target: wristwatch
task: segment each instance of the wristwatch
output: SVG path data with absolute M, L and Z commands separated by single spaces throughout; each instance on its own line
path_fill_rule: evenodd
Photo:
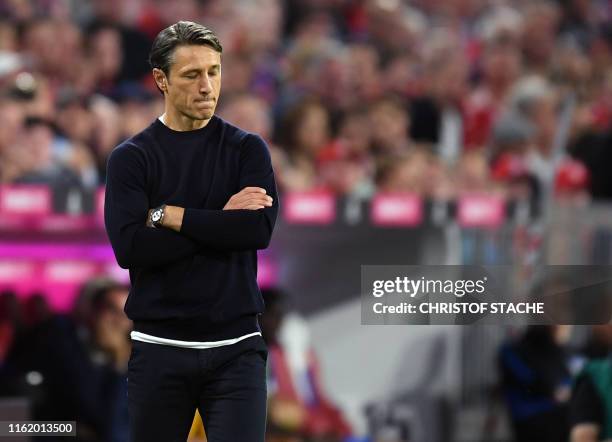
M 162 226 L 162 222 L 164 217 L 165 209 L 166 205 L 164 204 L 154 209 L 150 212 L 150 222 L 154 227 L 158 228 Z

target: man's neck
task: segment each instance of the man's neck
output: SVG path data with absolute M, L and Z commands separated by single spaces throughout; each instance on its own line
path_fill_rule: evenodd
M 173 116 L 167 112 L 164 112 L 159 118 L 162 123 L 171 129 L 177 131 L 188 131 L 200 129 L 207 125 L 211 119 L 203 120 L 196 120 L 188 118 L 184 116 Z

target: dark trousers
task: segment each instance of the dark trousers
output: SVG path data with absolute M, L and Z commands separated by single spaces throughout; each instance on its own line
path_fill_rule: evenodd
M 199 350 L 134 341 L 128 369 L 128 400 L 131 442 L 185 442 L 194 418 L 196 407 L 200 411 L 207 436 L 208 442 L 263 442 L 266 422 L 266 373 L 267 347 L 261 336 L 253 336 L 231 345 L 208 349 Z

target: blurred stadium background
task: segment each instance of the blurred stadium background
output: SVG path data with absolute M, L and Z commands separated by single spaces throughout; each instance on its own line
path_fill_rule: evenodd
M 515 405 L 507 400 L 509 380 L 499 349 L 528 338 L 521 326 L 360 326 L 360 266 L 366 264 L 500 264 L 512 266 L 515 291 L 526 296 L 537 286 L 538 269 L 547 264 L 612 264 L 612 7 L 610 0 L 35 0 L 0 0 L 0 389 L 0 419 L 77 420 L 81 441 L 127 441 L 124 378 L 129 350 L 129 322 L 120 313 L 129 282 L 127 272 L 117 266 L 102 226 L 102 207 L 106 159 L 117 143 L 141 130 L 163 112 L 163 100 L 155 88 L 147 62 L 149 46 L 159 30 L 181 19 L 197 21 L 215 30 L 223 45 L 223 84 L 218 114 L 236 125 L 262 135 L 269 142 L 281 198 L 281 214 L 271 247 L 260 255 L 259 281 L 270 307 L 268 340 L 283 351 L 270 352 L 269 441 L 319 441 L 440 442 L 519 440 Z M 607 328 L 576 326 L 554 345 L 562 357 L 552 363 L 551 388 L 539 393 L 559 414 L 537 422 L 568 431 L 568 397 L 557 396 L 557 384 L 572 376 L 585 358 L 606 352 L 612 342 Z M 196 418 L 190 441 L 203 440 Z

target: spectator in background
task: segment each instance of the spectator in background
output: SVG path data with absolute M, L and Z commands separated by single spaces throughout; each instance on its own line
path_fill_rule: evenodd
M 56 118 L 58 133 L 54 140 L 54 155 L 73 171 L 77 173 L 83 186 L 93 188 L 98 185 L 99 179 L 94 156 L 91 150 L 93 126 L 94 122 L 87 102 L 73 91 L 65 90 L 62 97 L 58 101 L 58 110 Z
M 349 195 L 366 198 L 372 195 L 374 191 L 373 177 L 375 165 L 370 151 L 372 135 L 372 130 L 366 110 L 346 111 L 340 122 L 336 138 L 321 151 L 318 158 L 318 167 L 322 186 L 339 195 Z
M 25 135 L 22 139 L 23 144 L 15 147 L 16 160 L 21 168 L 20 172 L 13 182 L 17 183 L 40 184 L 47 184 L 54 188 L 62 188 L 79 187 L 82 183 L 76 173 L 68 168 L 58 160 L 53 151 L 54 129 L 48 121 L 32 117 L 25 120 Z
M 457 194 L 456 177 L 447 164 L 431 152 L 429 146 L 417 146 L 410 153 L 383 159 L 379 162 L 376 174 L 376 187 L 381 192 L 406 192 L 439 201 L 446 201 Z
M 430 154 L 424 186 L 426 197 L 430 198 L 435 202 L 445 202 L 447 201 L 456 195 L 455 182 L 455 177 L 451 168 L 442 160 L 438 157 Z
M 456 169 L 456 188 L 458 193 L 489 193 L 496 190 L 492 184 L 489 165 L 485 153 L 481 150 L 474 150 L 466 153 L 460 159 Z
M 414 94 L 418 87 L 418 78 L 419 66 L 417 57 L 413 54 L 406 53 L 402 53 L 395 56 L 384 65 L 384 72 L 382 82 L 382 90 L 388 93 L 400 96 L 407 99 Z
M 62 24 L 48 17 L 39 19 L 28 23 L 23 30 L 23 36 L 21 40 L 23 54 L 33 65 L 34 70 L 40 73 L 51 82 L 61 82 L 65 62 L 68 61 L 63 58 L 62 46 L 58 44 L 55 38 Z
M 16 53 L 18 48 L 18 39 L 16 26 L 13 25 L 10 21 L 6 20 L 0 20 L 0 52 L 11 53 Z
M 42 324 L 48 323 L 52 316 L 51 310 L 44 293 L 36 291 L 37 292 L 32 293 L 24 300 L 23 305 L 24 318 L 25 322 L 25 327 L 30 329 L 35 328 Z
M 88 101 L 74 90 L 69 88 L 65 88 L 58 93 L 57 102 L 57 113 L 56 120 L 58 128 L 67 139 L 83 145 L 91 144 L 91 134 L 94 121 L 90 110 Z
M 580 104 L 575 114 L 573 129 L 573 136 L 568 147 L 569 153 L 584 164 L 588 171 L 590 178 L 588 188 L 591 195 L 598 200 L 612 198 L 612 182 L 609 178 L 609 166 L 612 162 L 612 129 L 609 112 L 612 107 L 612 75 L 607 74 L 603 81 L 603 90 L 595 105 L 591 102 Z
M 121 123 L 121 130 L 124 138 L 133 136 L 141 131 L 150 124 L 151 119 L 154 119 L 159 112 L 163 112 L 163 105 L 158 101 L 149 93 L 137 84 L 125 83 L 119 88 L 117 88 L 117 96 L 116 100 L 120 107 Z
M 522 60 L 519 42 L 519 30 L 522 22 L 521 16 L 515 11 L 509 8 L 505 8 L 483 20 L 484 47 L 480 67 L 481 78 L 479 83 L 467 96 L 465 102 L 465 121 L 464 140 L 466 148 L 475 148 L 485 146 L 489 141 L 491 130 L 504 106 L 512 87 L 521 74 L 522 68 Z
M 564 442 L 568 440 L 569 428 L 568 402 L 570 395 L 571 378 L 568 366 L 568 361 L 564 346 L 569 336 L 568 326 L 528 326 L 526 331 L 518 340 L 504 344 L 500 349 L 499 358 L 503 390 L 510 412 L 516 442 Z
M 102 183 L 106 181 L 106 165 L 108 157 L 113 149 L 124 136 L 124 132 L 122 126 L 122 116 L 118 104 L 109 98 L 101 96 L 97 96 L 92 99 L 91 108 L 92 116 L 94 120 L 94 125 L 92 129 L 92 143 L 98 175 Z
M 546 74 L 554 52 L 556 37 L 561 18 L 559 5 L 551 1 L 542 1 L 538 2 L 529 2 L 525 7 L 521 42 L 527 71 L 532 74 L 538 74 L 542 75 Z
M 316 96 L 324 103 L 328 110 L 334 112 L 344 107 L 351 98 L 352 93 L 349 87 L 349 72 L 346 55 L 343 44 L 339 39 L 337 24 L 333 19 L 331 15 L 322 9 L 316 9 L 303 16 L 299 22 L 294 35 L 287 50 L 286 76 L 288 81 L 281 100 L 290 103 L 305 96 Z
M 237 94 L 228 98 L 224 99 L 223 105 L 220 111 L 222 116 L 233 124 L 243 127 L 249 132 L 256 133 L 266 140 L 270 140 L 272 135 L 273 125 L 272 117 L 269 105 L 261 98 L 255 95 L 247 94 Z
M 23 314 L 22 309 L 16 294 L 11 291 L 3 291 L 0 295 L 0 368 L 3 365 L 5 358 L 13 343 L 23 329 Z
M 24 113 L 27 117 L 38 118 L 46 121 L 53 122 L 56 110 L 55 107 L 54 96 L 57 91 L 52 82 L 45 76 L 38 73 L 22 72 L 15 77 L 14 82 L 9 92 L 10 95 L 19 99 L 24 110 Z
M 259 134 L 268 144 L 271 156 L 273 168 L 276 176 L 279 189 L 283 190 L 290 187 L 286 182 L 286 173 L 290 172 L 289 158 L 287 152 L 272 142 L 273 123 L 270 106 L 261 98 L 257 96 L 249 94 L 241 93 L 224 100 L 220 115 L 226 120 L 249 132 Z
M 549 186 L 553 181 L 560 156 L 554 150 L 555 135 L 558 128 L 558 119 L 557 110 L 558 98 L 556 93 L 547 79 L 540 76 L 529 76 L 520 80 L 514 87 L 509 98 L 511 110 L 532 123 L 535 130 L 533 140 L 533 146 L 527 153 L 527 161 L 529 169 L 539 180 L 541 184 Z
M 269 410 L 267 435 L 273 440 L 307 440 L 311 442 L 338 442 L 350 434 L 351 430 L 339 411 L 327 398 L 322 386 L 316 356 L 299 329 L 287 332 L 287 323 L 285 323 L 285 310 L 286 296 L 282 291 L 275 289 L 261 290 L 266 304 L 266 310 L 261 319 L 262 332 L 269 349 L 268 370 L 268 404 Z
M 612 376 L 612 359 L 610 359 L 610 349 L 612 345 L 612 325 L 602 325 L 594 329 L 595 335 L 599 341 L 595 358 L 586 363 L 584 368 L 575 381 L 571 401 L 571 442 L 594 442 L 612 439 L 612 386 L 611 382 Z M 603 355 L 603 345 L 607 344 L 607 352 Z
M 23 113 L 23 108 L 16 100 L 8 98 L 0 98 L 0 112 L 3 116 L 3 123 L 0 127 L 0 182 L 7 183 L 15 179 L 21 173 L 21 168 L 18 162 L 18 153 L 15 147 L 22 135 L 24 114 Z
M 405 2 L 389 2 L 368 1 L 356 6 L 356 14 L 363 14 L 362 18 L 366 23 L 364 35 L 371 39 L 384 60 L 397 53 L 416 51 L 425 38 L 425 30 L 429 24 L 427 14 L 423 9 Z M 360 31 L 358 26 L 356 32 Z M 360 6 L 362 10 L 358 11 Z
M 307 190 L 319 187 L 317 165 L 317 160 L 321 152 L 330 141 L 331 134 L 330 121 L 328 110 L 317 100 L 308 99 L 298 103 L 288 112 L 282 143 L 288 153 L 289 164 L 285 171 L 285 184 L 290 187 L 286 190 Z
M 607 357 L 612 347 L 612 327 L 606 324 L 604 325 L 595 325 L 591 327 L 589 336 L 581 352 L 583 356 L 589 359 L 601 359 Z
M 378 189 L 383 192 L 402 192 L 411 193 L 423 196 L 425 194 L 427 184 L 428 164 L 430 160 L 430 154 L 422 148 L 408 153 L 400 154 L 381 160 L 378 166 L 376 181 Z
M 224 58 L 223 62 L 225 67 L 223 85 L 225 94 L 248 94 L 251 87 L 251 83 L 254 73 L 254 67 L 250 56 L 244 56 L 241 54 L 233 54 L 230 53 Z
M 528 168 L 528 154 L 534 142 L 535 129 L 529 121 L 516 113 L 508 112 L 497 119 L 493 128 L 489 146 L 491 169 L 491 178 L 499 186 L 503 186 L 505 195 L 513 199 L 524 200 L 532 198 L 535 203 L 539 195 L 539 188 L 537 180 Z
M 411 104 L 411 137 L 417 141 L 433 144 L 436 148 L 436 153 L 447 162 L 452 163 L 457 159 L 463 150 L 464 126 L 463 105 L 464 97 L 467 91 L 468 67 L 467 61 L 462 49 L 458 44 L 451 31 L 438 30 L 426 48 L 424 56 L 424 78 L 425 90 L 423 94 L 414 98 Z
M 380 158 L 386 156 L 399 155 L 406 153 L 410 150 L 410 142 L 408 136 L 408 132 L 411 126 L 410 118 L 407 112 L 404 102 L 400 99 L 393 96 L 389 96 L 376 101 L 370 108 L 369 115 L 370 126 L 371 128 L 372 151 L 375 156 Z
M 490 158 L 495 171 L 497 163 L 505 158 L 510 157 L 524 163 L 528 160 L 526 157 L 535 141 L 534 137 L 536 132 L 535 128 L 531 122 L 516 112 L 507 112 L 499 117 L 495 123 L 489 145 Z
M 597 16 L 592 12 L 591 2 L 582 0 L 569 0 L 560 3 L 562 10 L 562 14 L 560 26 L 563 35 L 569 35 L 579 43 L 583 47 L 588 46 L 588 41 L 592 34 L 592 29 L 597 26 Z
M 382 68 L 379 54 L 374 46 L 363 44 L 355 44 L 348 47 L 347 60 L 350 78 L 351 98 L 353 107 L 359 107 L 361 103 L 368 103 L 380 98 L 383 92 L 382 76 L 381 73 Z
M 103 25 L 96 28 L 91 29 L 89 33 L 88 52 L 89 68 L 92 69 L 96 76 L 95 83 L 97 91 L 105 95 L 113 95 L 120 76 L 123 62 L 123 57 L 121 35 L 119 29 L 115 26 Z

